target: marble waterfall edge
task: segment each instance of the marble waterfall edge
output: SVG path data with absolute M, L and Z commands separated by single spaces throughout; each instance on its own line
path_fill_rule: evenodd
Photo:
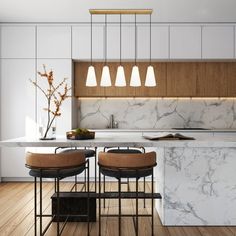
M 202 127 L 215 129 L 220 128 L 236 128 L 236 103 L 234 99 L 221 98 L 193 99 L 189 98 L 183 99 L 177 99 L 170 98 L 156 99 L 152 98 L 148 99 L 140 98 L 121 98 L 117 99 L 111 98 L 101 98 L 97 99 L 85 99 L 79 100 L 79 126 L 87 128 L 106 128 L 109 123 L 110 114 L 114 114 L 115 120 L 119 123 L 119 128 L 124 129 L 162 128 L 179 127 Z
M 236 148 L 184 148 L 174 147 L 172 148 L 165 148 L 164 153 L 164 163 L 159 162 L 159 179 L 165 182 L 158 186 L 164 197 L 159 207 L 157 204 L 157 209 L 160 215 L 163 224 L 168 225 L 236 225 L 236 176 L 235 172 L 236 160 Z

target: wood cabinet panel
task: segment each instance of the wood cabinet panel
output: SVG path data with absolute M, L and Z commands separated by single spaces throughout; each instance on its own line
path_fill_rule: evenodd
M 153 68 L 154 66 L 154 71 L 156 79 L 157 86 L 155 87 L 144 87 L 146 76 L 147 67 L 149 66 L 149 63 L 137 63 L 137 66 L 138 65 L 140 70 L 140 74 L 141 82 L 142 86 L 135 89 L 135 96 L 138 97 L 161 97 L 166 96 L 166 64 L 168 63 L 152 63 Z
M 128 62 L 124 62 L 123 64 L 125 72 L 127 87 L 115 87 L 115 82 L 117 69 L 120 63 L 116 62 L 109 62 L 108 65 L 110 70 L 112 85 L 111 87 L 100 87 L 101 74 L 102 70 L 103 63 L 97 62 L 93 64 L 95 68 L 97 79 L 98 87 L 85 87 L 87 73 L 90 63 L 86 62 L 75 62 L 75 96 L 82 97 L 136 97 L 134 96 L 141 97 L 149 97 L 166 96 L 166 63 L 153 63 L 153 65 L 158 85 L 157 87 L 146 87 L 144 86 L 146 75 L 146 71 L 149 63 L 136 63 L 139 67 L 142 86 L 140 87 L 133 87 L 129 86 L 130 82 L 132 68 L 135 63 Z
M 199 70 L 201 76 L 198 77 L 197 84 L 197 96 L 204 97 L 212 97 L 227 96 L 229 95 L 227 91 L 228 83 L 228 68 L 227 63 L 207 62 L 205 63 L 200 63 Z
M 88 68 L 90 65 L 90 63 L 88 62 L 77 62 L 79 63 L 75 63 L 74 68 L 75 86 L 75 96 L 78 97 L 104 97 L 105 95 L 104 90 L 105 89 L 99 86 L 100 82 L 101 75 L 102 73 L 102 69 L 103 63 L 97 63 L 99 62 L 93 63 L 95 70 L 97 81 L 98 86 L 94 87 L 86 87 L 86 80 Z
M 175 97 L 189 97 L 196 96 L 196 85 L 197 77 L 199 76 L 198 63 L 194 63 L 176 62 L 174 63 L 167 63 L 167 96 L 170 97 L 174 96 Z
M 228 78 L 227 83 L 227 96 L 232 97 L 236 97 L 236 63 L 234 62 L 229 62 L 231 63 L 227 63 L 227 71 L 228 75 L 227 73 Z
M 127 87 L 114 87 L 117 68 L 120 64 L 117 62 L 109 62 L 108 64 L 110 71 L 112 83 L 112 87 L 100 87 L 101 74 L 103 65 L 101 62 L 95 62 L 94 64 L 96 72 L 98 85 L 97 87 L 86 87 L 85 85 L 88 67 L 91 64 L 87 62 L 75 62 L 75 96 L 80 97 L 236 97 L 236 62 L 174 62 L 162 63 L 158 62 L 152 63 L 155 73 L 157 83 L 157 87 L 146 87 L 144 86 L 146 75 L 146 71 L 149 63 L 145 62 L 138 62 L 137 64 L 139 68 L 142 87 L 131 87 L 129 86 L 133 62 L 123 62 L 125 72 Z

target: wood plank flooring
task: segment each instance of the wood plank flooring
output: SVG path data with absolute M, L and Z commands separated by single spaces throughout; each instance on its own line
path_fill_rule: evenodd
M 33 183 L 0 183 L 0 236 L 24 236 L 22 235 L 30 236 L 34 235 L 34 206 Z M 156 236 L 236 236 L 236 227 L 163 227 L 155 210 L 155 218 L 154 220 L 155 224 L 154 228 Z M 114 236 L 118 235 L 117 231 L 118 223 L 118 218 L 107 218 L 105 216 L 102 220 L 102 236 Z M 86 236 L 86 223 L 67 223 L 62 235 L 67 236 Z M 50 198 L 53 192 L 53 183 L 43 183 L 43 213 L 50 213 L 51 210 Z M 140 218 L 139 223 L 139 236 L 149 236 L 151 231 L 151 222 L 149 218 Z M 130 236 L 135 235 L 132 218 L 126 218 L 122 220 L 122 236 Z M 106 201 L 106 208 L 102 208 L 102 213 L 118 213 L 118 201 L 114 199 L 110 199 Z M 134 213 L 135 201 L 127 199 L 129 200 L 122 200 L 122 213 Z M 98 235 L 98 223 L 90 223 L 90 235 L 94 236 Z M 143 200 L 139 200 L 140 213 L 145 213 L 150 212 L 150 201 L 147 201 L 147 207 L 142 209 Z M 61 190 L 66 191 L 70 189 L 73 183 L 69 183 L 61 182 Z M 117 184 L 107 182 L 107 191 L 111 190 L 113 191 L 117 189 Z M 55 235 L 56 230 L 55 223 L 49 229 L 46 235 Z M 48 218 L 44 223 L 46 224 L 49 220 Z M 91 188 L 95 188 L 93 184 Z

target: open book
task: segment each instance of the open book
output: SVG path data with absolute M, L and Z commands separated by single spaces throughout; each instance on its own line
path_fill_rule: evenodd
M 150 140 L 154 140 L 152 141 L 158 140 L 156 141 L 161 140 L 195 140 L 195 138 L 191 137 L 185 136 L 179 133 L 174 133 L 176 134 L 169 134 L 157 136 L 145 136 L 144 134 L 143 138 Z

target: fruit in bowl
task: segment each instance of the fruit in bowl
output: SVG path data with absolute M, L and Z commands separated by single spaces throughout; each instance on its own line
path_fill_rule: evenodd
M 67 132 L 66 133 L 68 139 L 79 140 L 94 139 L 95 137 L 95 132 L 92 132 L 87 129 L 83 128 L 78 128 L 71 131 Z

